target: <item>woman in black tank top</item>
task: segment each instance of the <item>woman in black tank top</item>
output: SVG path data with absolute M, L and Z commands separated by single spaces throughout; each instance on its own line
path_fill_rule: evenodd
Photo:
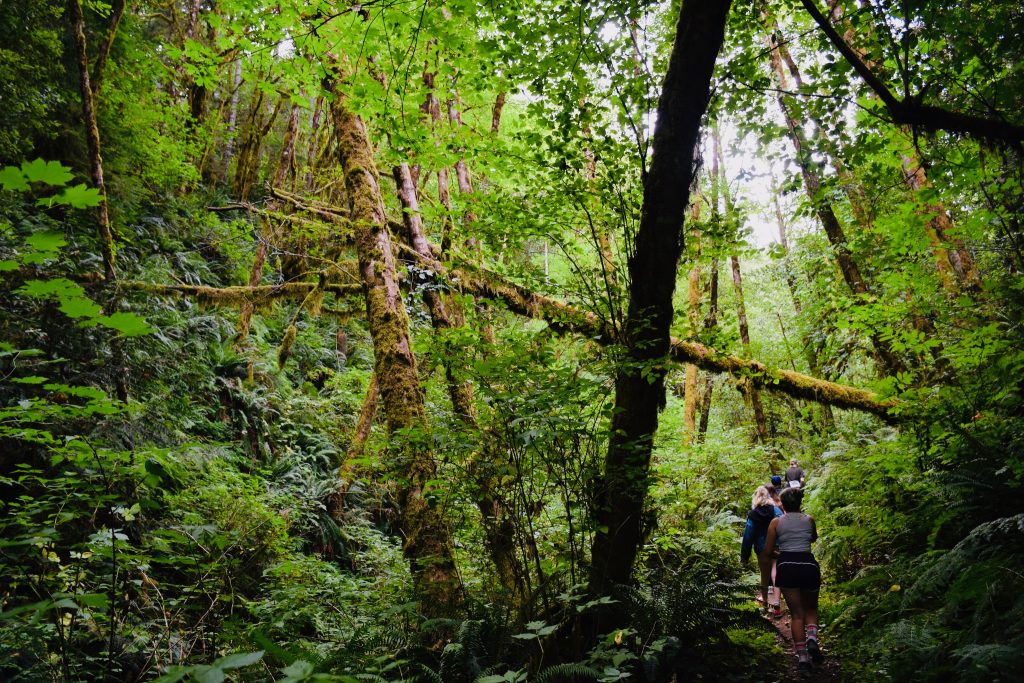
M 811 551 L 811 545 L 817 538 L 816 526 L 813 518 L 801 512 L 803 489 L 791 488 L 781 492 L 781 501 L 786 514 L 771 521 L 768 530 L 765 553 L 779 552 L 776 568 L 775 584 L 781 590 L 791 614 L 791 628 L 800 668 L 810 670 L 812 658 L 817 663 L 823 659 L 818 641 L 818 598 L 821 580 L 820 569 Z

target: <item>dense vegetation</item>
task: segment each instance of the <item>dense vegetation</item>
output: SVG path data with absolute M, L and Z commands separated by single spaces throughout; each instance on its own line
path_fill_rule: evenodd
M 289 0 L 7 0 L 0 5 L 0 670 L 3 680 L 558 681 L 779 680 L 787 666 L 769 623 L 754 613 L 754 574 L 738 562 L 739 536 L 753 489 L 795 457 L 810 471 L 807 502 L 822 534 L 815 551 L 824 566 L 823 640 L 849 680 L 1014 680 L 1024 664 L 1024 325 L 1024 11 L 1017 3 L 814 0 L 555 3 Z

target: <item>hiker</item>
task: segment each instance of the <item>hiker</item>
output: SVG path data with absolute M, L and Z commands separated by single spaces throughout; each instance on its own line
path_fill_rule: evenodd
M 742 541 L 740 558 L 744 564 L 748 564 L 752 550 L 757 557 L 760 576 L 761 601 L 766 607 L 770 604 L 768 590 L 771 576 L 772 556 L 765 552 L 765 547 L 769 525 L 775 518 L 783 514 L 782 510 L 774 505 L 772 498 L 766 486 L 760 486 L 752 496 L 751 509 L 748 513 Z
M 811 667 L 811 659 L 819 663 L 824 659 L 818 642 L 818 601 L 821 581 L 820 568 L 811 551 L 811 544 L 818 538 L 814 519 L 801 511 L 803 492 L 800 488 L 789 488 L 780 493 L 785 515 L 772 521 L 769 525 L 765 549 L 766 554 L 780 551 L 776 561 L 775 584 L 782 592 L 790 612 L 792 633 L 800 669 L 807 672 Z
M 798 466 L 798 461 L 794 458 L 789 461 L 789 466 L 785 473 L 785 477 L 788 487 L 795 488 L 799 488 L 803 486 L 805 482 L 805 471 Z

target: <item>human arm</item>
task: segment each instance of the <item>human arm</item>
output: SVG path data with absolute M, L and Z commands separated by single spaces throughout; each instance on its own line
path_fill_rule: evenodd
M 816 523 L 813 517 L 808 516 L 811 524 L 811 541 L 812 543 L 816 541 L 818 537 L 818 535 L 816 527 Z
M 765 549 L 765 554 L 772 555 L 777 551 L 777 531 L 780 518 L 776 517 L 770 522 L 767 533 Z

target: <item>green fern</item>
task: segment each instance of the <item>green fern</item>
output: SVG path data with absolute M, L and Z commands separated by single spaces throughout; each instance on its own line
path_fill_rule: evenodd
M 602 674 L 596 670 L 579 663 L 564 663 L 545 668 L 536 675 L 534 683 L 579 683 L 583 681 L 602 681 Z

